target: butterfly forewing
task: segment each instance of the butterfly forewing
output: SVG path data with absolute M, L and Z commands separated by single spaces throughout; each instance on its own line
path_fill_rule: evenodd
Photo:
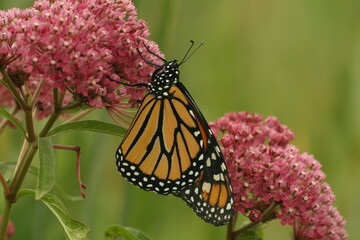
M 204 164 L 204 156 L 205 152 L 203 146 L 204 136 L 201 132 L 202 127 L 199 123 L 194 114 L 195 109 L 187 100 L 182 92 L 174 84 L 169 90 L 169 96 L 165 98 L 159 98 L 154 94 L 151 93 L 147 94 L 134 119 L 123 141 L 119 147 L 116 156 L 118 169 L 125 178 L 137 186 L 145 190 L 153 191 L 165 195 L 179 190 L 195 182 L 199 176 Z

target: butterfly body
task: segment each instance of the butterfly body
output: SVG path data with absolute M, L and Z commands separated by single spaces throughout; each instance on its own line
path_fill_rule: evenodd
M 168 96 L 169 89 L 172 85 L 177 83 L 179 79 L 179 67 L 176 60 L 175 60 L 168 63 L 161 68 L 157 69 L 153 74 L 152 76 L 152 80 L 149 84 L 148 82 L 147 88 L 149 91 L 149 93 L 154 93 L 160 99 L 163 97 L 168 97 L 169 95 Z M 161 73 L 160 70 L 164 70 Z
M 137 113 L 116 153 L 116 161 L 117 167 L 122 176 L 141 189 L 158 193 L 163 195 L 172 194 L 182 199 L 205 221 L 217 226 L 227 223 L 233 214 L 233 195 L 228 173 L 219 146 L 206 121 L 193 99 L 179 79 L 179 66 L 184 60 L 178 65 L 176 60 L 168 62 L 161 58 L 165 62 L 153 73 L 150 83 L 146 84 L 148 90 Z

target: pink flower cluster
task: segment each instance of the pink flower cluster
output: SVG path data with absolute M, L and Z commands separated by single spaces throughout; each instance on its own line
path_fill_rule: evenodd
M 264 120 L 261 115 L 244 112 L 239 113 L 229 113 L 210 125 L 216 135 L 222 134 L 221 138 L 222 148 L 228 170 L 230 174 L 235 197 L 235 208 L 243 214 L 249 214 L 250 220 L 259 221 L 258 217 L 268 217 L 262 221 L 267 221 L 276 217 L 280 219 L 282 224 L 294 225 L 294 236 L 296 240 L 311 239 L 345 239 L 347 235 L 344 229 L 345 222 L 335 207 L 331 206 L 336 199 L 330 187 L 324 180 L 326 175 L 321 171 L 321 165 L 313 156 L 306 153 L 299 153 L 298 149 L 289 143 L 295 136 L 286 125 L 282 125 L 275 117 L 270 117 Z M 267 216 L 262 215 L 274 202 L 277 207 Z
M 153 52 L 162 56 L 156 44 L 146 39 L 149 35 L 148 28 L 145 21 L 137 19 L 137 12 L 131 0 L 86 0 L 82 1 L 72 0 L 51 1 L 45 0 L 39 0 L 34 3 L 34 7 L 22 10 L 16 9 L 5 11 L 0 11 L 0 28 L 2 32 L 0 47 L 0 68 L 6 68 L 12 81 L 17 83 L 17 87 L 21 88 L 26 84 L 27 89 L 34 92 L 41 80 L 45 79 L 45 83 L 39 98 L 40 113 L 44 116 L 48 115 L 53 103 L 52 89 L 57 88 L 62 92 L 66 91 L 72 99 L 98 108 L 117 104 L 122 96 L 116 89 L 118 84 L 110 79 L 131 83 L 147 82 L 155 67 L 143 62 L 136 49 L 139 48 L 144 58 L 155 63 L 160 63 L 158 59 L 145 50 L 144 45 L 145 43 Z M 121 94 L 129 95 L 131 104 L 138 98 L 142 98 L 145 89 L 126 88 Z M 0 101 L 0 106 L 9 101 Z M 23 79 L 17 79 L 20 75 Z

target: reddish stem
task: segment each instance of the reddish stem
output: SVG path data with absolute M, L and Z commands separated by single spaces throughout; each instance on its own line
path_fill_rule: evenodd
M 3 187 L 5 197 L 6 196 L 7 196 L 9 192 L 8 187 L 6 181 L 3 176 L 1 171 L 0 173 L 0 181 Z
M 58 149 L 75 151 L 77 155 L 76 162 L 76 170 L 78 182 L 79 183 L 80 193 L 83 198 L 86 198 L 86 195 L 83 189 L 85 189 L 87 188 L 85 184 L 82 182 L 81 177 L 81 169 L 80 162 L 81 148 L 78 146 L 68 146 L 53 144 L 53 148 Z

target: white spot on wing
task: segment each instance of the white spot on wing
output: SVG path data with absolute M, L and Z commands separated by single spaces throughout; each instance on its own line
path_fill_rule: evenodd
M 226 210 L 230 210 L 231 208 L 231 204 L 229 202 L 226 207 Z
M 195 118 L 194 114 L 192 110 L 189 110 L 189 112 L 191 115 L 191 116 Z
M 202 186 L 202 190 L 205 192 L 209 193 L 211 188 L 211 184 L 207 182 L 204 182 Z
M 211 159 L 209 157 L 206 162 L 207 167 L 210 167 L 211 165 Z
M 225 181 L 224 176 L 225 175 L 221 173 L 220 176 L 221 181 Z
M 222 172 L 223 171 L 225 171 L 226 170 L 226 166 L 223 162 L 221 165 Z
M 219 152 L 220 152 L 220 149 L 217 145 L 216 147 L 216 151 Z

